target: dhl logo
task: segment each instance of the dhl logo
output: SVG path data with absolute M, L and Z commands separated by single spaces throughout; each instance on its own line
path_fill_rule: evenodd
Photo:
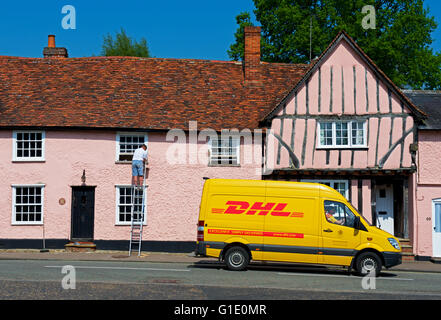
M 257 215 L 261 215 L 265 216 L 269 214 L 273 216 L 286 217 L 292 217 L 303 218 L 305 213 L 297 212 L 293 212 L 285 210 L 288 204 L 286 203 L 274 203 L 270 202 L 265 204 L 262 202 L 255 202 L 251 205 L 250 203 L 243 201 L 229 201 L 225 203 L 228 207 L 226 209 L 214 208 L 211 209 L 211 212 L 217 214 L 236 214 Z

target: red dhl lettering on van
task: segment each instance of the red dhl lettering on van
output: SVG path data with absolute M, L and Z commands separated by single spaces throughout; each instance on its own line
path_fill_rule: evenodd
M 294 233 L 274 232 L 252 231 L 239 230 L 217 229 L 208 229 L 208 234 L 227 235 L 253 236 L 273 237 L 286 238 L 304 238 L 304 234 L 298 233 Z
M 305 213 L 299 212 L 284 211 L 288 204 L 286 203 L 272 203 L 270 202 L 265 204 L 262 202 L 256 202 L 251 205 L 247 202 L 243 201 L 229 201 L 225 203 L 228 207 L 226 209 L 218 208 L 212 208 L 211 211 L 212 213 L 221 214 L 237 214 L 256 215 L 261 215 L 265 216 L 269 214 L 273 216 L 303 218 Z

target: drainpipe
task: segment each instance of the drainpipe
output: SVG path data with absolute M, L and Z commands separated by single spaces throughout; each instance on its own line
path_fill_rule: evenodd
M 50 252 L 48 251 L 50 250 L 46 249 L 45 244 L 45 232 L 44 221 L 42 226 L 43 234 L 43 249 L 40 250 L 40 252 Z

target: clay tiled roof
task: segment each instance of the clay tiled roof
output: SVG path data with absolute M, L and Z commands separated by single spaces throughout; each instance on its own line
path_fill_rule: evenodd
M 309 65 L 279 64 L 261 63 L 260 67 L 262 83 L 256 86 L 245 86 L 242 63 L 200 60 L 125 57 L 102 57 L 54 59 L 9 57 L 3 56 L 0 60 L 0 127 L 55 127 L 139 129 L 149 129 L 166 130 L 172 128 L 187 129 L 189 120 L 198 121 L 198 129 L 211 128 L 217 130 L 224 128 L 251 129 L 258 127 L 259 121 L 279 103 L 308 70 Z
M 404 94 L 427 115 L 423 122 L 419 127 L 420 130 L 441 130 L 441 91 L 421 90 L 403 90 Z

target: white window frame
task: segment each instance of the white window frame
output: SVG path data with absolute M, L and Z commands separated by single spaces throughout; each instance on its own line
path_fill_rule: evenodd
M 232 144 L 232 150 L 235 150 L 235 153 L 236 163 L 218 163 L 216 162 L 220 159 L 218 158 L 214 158 L 213 155 L 213 146 L 212 142 L 213 142 L 212 138 L 210 136 L 208 143 L 208 148 L 209 152 L 208 163 L 209 166 L 240 166 L 241 141 L 240 136 L 233 136 L 229 135 L 225 137 L 221 137 L 223 136 L 217 138 L 217 141 L 220 141 L 228 139 L 228 141 L 231 137 L 233 143 Z M 233 160 L 234 158 L 234 153 L 232 156 Z
M 333 187 L 334 185 L 334 183 L 344 183 L 345 187 L 345 194 L 343 195 L 349 202 L 349 180 L 343 180 L 323 179 L 316 179 L 318 180 L 310 179 L 303 179 L 300 181 L 304 182 L 317 183 L 324 184 L 328 184 L 328 182 L 331 186 L 331 188 L 335 189 L 337 192 L 338 190 Z
M 148 145 L 148 134 L 145 132 L 117 132 L 116 135 L 116 146 L 115 161 L 119 163 L 129 163 L 132 161 L 126 160 L 120 160 L 120 140 L 121 136 L 144 137 L 144 144 Z
M 14 225 L 43 225 L 44 223 L 44 193 L 45 185 L 43 184 L 13 184 L 12 186 L 11 184 L 12 190 L 12 213 L 11 224 Z M 26 187 L 32 187 L 41 188 L 41 221 L 17 221 L 16 218 L 16 205 L 17 207 L 16 198 L 16 192 L 17 188 L 24 188 Z
M 21 162 L 44 162 L 45 160 L 45 131 L 39 130 L 14 130 L 13 133 L 13 148 L 12 161 Z M 40 133 L 42 136 L 42 148 L 41 146 L 42 152 L 42 156 L 40 157 L 18 157 L 17 154 L 17 134 L 19 134 L 20 133 Z
M 123 188 L 130 188 L 133 186 L 129 185 L 122 184 L 120 185 L 115 185 L 115 215 L 115 225 L 120 226 L 129 226 L 131 225 L 131 221 L 121 221 L 120 222 L 119 217 L 120 211 L 119 213 L 120 199 L 120 189 Z M 145 189 L 144 191 L 145 195 L 144 212 L 144 217 L 143 226 L 147 225 L 147 198 L 148 200 L 147 193 L 147 185 L 145 185 Z
M 323 149 L 350 149 L 363 148 L 367 148 L 367 120 L 332 120 L 326 121 L 318 121 L 317 130 L 317 139 L 316 143 L 318 148 Z M 336 128 L 337 123 L 348 123 L 348 145 L 337 145 Z M 352 127 L 353 123 L 357 123 L 358 122 L 363 122 L 363 145 L 353 144 L 352 142 L 353 138 L 352 133 Z M 332 145 L 325 145 L 321 144 L 321 128 L 322 124 L 328 124 L 332 122 Z

